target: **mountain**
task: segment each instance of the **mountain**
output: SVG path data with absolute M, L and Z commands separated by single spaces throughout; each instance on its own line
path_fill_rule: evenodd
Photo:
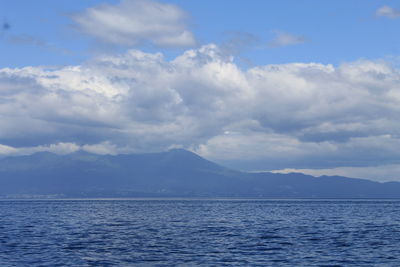
M 367 180 L 333 176 L 315 177 L 297 173 L 286 174 L 262 173 L 249 173 L 232 170 L 218 165 L 202 158 L 194 153 L 180 149 L 175 149 L 167 152 L 157 153 L 121 155 L 98 155 L 81 152 L 74 153 L 67 155 L 58 155 L 46 152 L 26 156 L 8 157 L 0 160 L 0 197 L 24 197 L 45 196 L 68 197 L 237 197 L 260 198 L 400 198 L 400 182 L 379 183 Z

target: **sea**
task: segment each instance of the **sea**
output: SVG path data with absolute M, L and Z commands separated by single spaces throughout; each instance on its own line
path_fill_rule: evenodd
M 400 266 L 400 200 L 277 200 L 243 199 L 70 199 L 52 200 L 0 200 L 0 266 L 195 266 Z

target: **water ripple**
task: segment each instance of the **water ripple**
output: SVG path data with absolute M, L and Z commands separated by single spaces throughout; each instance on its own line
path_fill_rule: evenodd
M 48 201 L 0 201 L 0 266 L 168 266 L 172 265 L 189 266 L 239 266 L 398 266 L 400 258 L 400 201 L 270 201 L 256 200 L 252 201 L 184 200 L 106 200 Z

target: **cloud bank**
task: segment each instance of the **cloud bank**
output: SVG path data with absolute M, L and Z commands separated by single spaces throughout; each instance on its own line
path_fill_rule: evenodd
M 238 67 L 230 56 L 213 43 L 197 49 L 188 50 L 171 61 L 167 61 L 161 53 L 147 53 L 137 50 L 130 50 L 123 54 L 101 56 L 81 65 L 58 68 L 32 67 L 0 69 L 0 150 L 2 155 L 48 150 L 62 145 L 66 153 L 80 149 L 101 154 L 159 151 L 175 147 L 182 147 L 196 152 L 206 157 L 237 168 L 252 169 L 309 168 L 331 168 L 343 166 L 366 166 L 398 163 L 400 158 L 400 126 L 398 122 L 400 115 L 400 70 L 385 62 L 362 60 L 336 66 L 313 63 L 297 63 L 259 66 L 244 70 Z
M 187 14 L 177 6 L 149 0 L 124 0 L 115 5 L 108 4 L 104 4 L 86 9 L 82 12 L 74 14 L 71 16 L 75 23 L 75 26 L 78 30 L 95 38 L 99 41 L 116 45 L 133 46 L 149 42 L 154 45 L 166 47 L 193 46 L 196 42 L 194 36 L 188 29 L 186 25 Z

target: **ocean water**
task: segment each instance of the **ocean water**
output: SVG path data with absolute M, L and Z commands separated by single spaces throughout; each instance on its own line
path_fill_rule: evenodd
M 295 200 L 158 200 L 135 199 L 137 200 L 44 200 L 28 201 L 6 200 L 0 201 L 0 266 L 400 266 L 400 201 L 346 200 L 319 200 L 315 201 Z

